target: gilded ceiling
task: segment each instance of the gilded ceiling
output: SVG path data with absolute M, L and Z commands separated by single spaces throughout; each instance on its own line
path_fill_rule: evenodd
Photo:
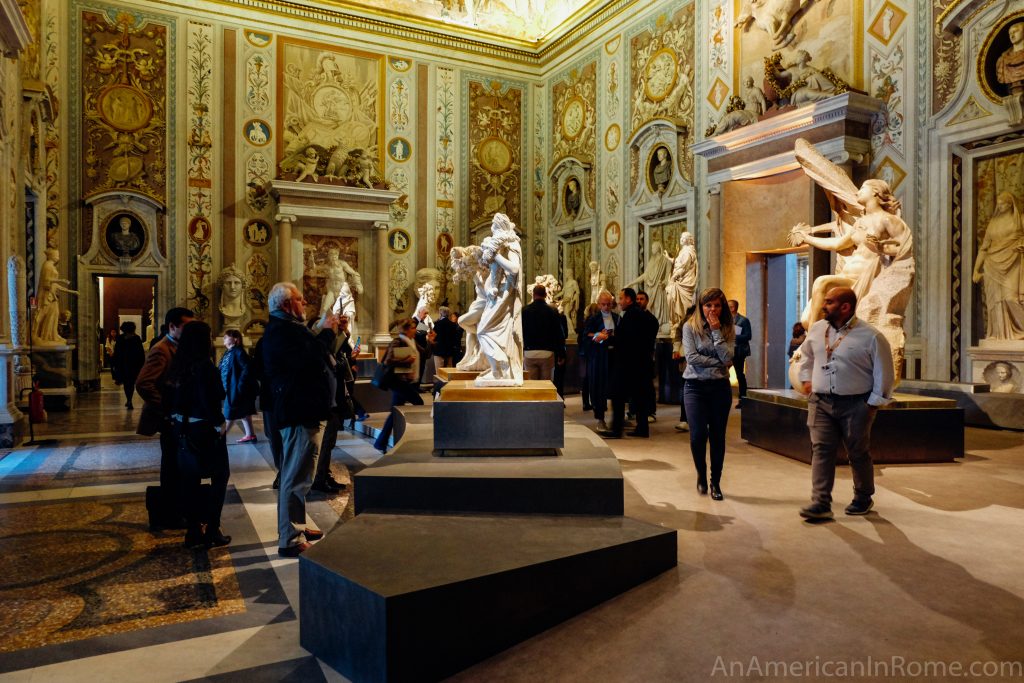
M 603 0 L 297 0 L 287 4 L 340 11 L 348 10 L 385 17 L 390 21 L 410 24 L 447 33 L 455 31 L 476 39 L 537 44 L 556 37 L 588 15 L 590 11 L 603 4 Z

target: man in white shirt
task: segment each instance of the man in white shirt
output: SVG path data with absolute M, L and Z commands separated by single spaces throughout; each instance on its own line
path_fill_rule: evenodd
M 800 348 L 799 378 L 808 397 L 808 424 L 812 446 L 812 504 L 800 510 L 800 515 L 808 520 L 832 518 L 831 504 L 838 444 L 841 439 L 848 453 L 854 484 L 854 499 L 845 510 L 846 515 L 864 515 L 873 507 L 873 467 L 869 450 L 871 429 L 878 407 L 889 402 L 894 386 L 894 372 L 890 346 L 884 336 L 873 326 L 855 317 L 857 297 L 851 288 L 837 287 L 826 292 L 823 309 L 826 318 L 813 324 Z

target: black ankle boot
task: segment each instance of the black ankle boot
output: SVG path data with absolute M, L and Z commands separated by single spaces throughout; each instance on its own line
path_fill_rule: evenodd
M 706 495 L 708 492 L 708 485 L 706 477 L 700 476 L 697 481 L 696 487 L 699 494 L 702 495 Z
M 719 501 L 724 499 L 719 483 L 713 481 L 710 486 L 710 495 L 713 500 Z

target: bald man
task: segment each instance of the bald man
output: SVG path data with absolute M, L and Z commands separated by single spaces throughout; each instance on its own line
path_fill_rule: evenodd
M 854 484 L 854 499 L 845 510 L 846 515 L 865 515 L 872 508 L 874 491 L 872 462 L 869 451 L 871 429 L 878 407 L 889 402 L 894 386 L 894 372 L 890 346 L 879 330 L 855 317 L 857 298 L 852 288 L 836 287 L 826 291 L 823 308 L 825 318 L 813 324 L 800 348 L 799 378 L 808 397 L 808 424 L 812 445 L 812 503 L 799 511 L 806 520 L 833 518 L 831 507 L 838 444 L 841 440 L 848 453 Z

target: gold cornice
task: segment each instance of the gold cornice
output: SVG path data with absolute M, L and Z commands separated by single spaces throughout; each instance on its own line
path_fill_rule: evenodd
M 242 18 L 225 10 L 231 8 L 247 12 L 251 11 L 314 23 L 323 26 L 339 27 L 369 35 L 384 35 L 417 42 L 427 47 L 441 48 L 476 57 L 483 56 L 536 68 L 541 68 L 626 10 L 645 0 L 613 0 L 602 5 L 599 0 L 589 3 L 572 15 L 562 24 L 566 26 L 582 16 L 578 23 L 556 37 L 536 42 L 509 39 L 503 44 L 492 34 L 477 30 L 453 25 L 438 26 L 425 20 L 402 16 L 403 23 L 395 22 L 393 14 L 361 8 L 357 11 L 330 7 L 314 7 L 291 0 L 207 0 L 206 5 L 222 7 L 221 11 L 207 9 L 204 13 L 219 15 L 237 22 Z M 146 4 L 159 5 L 192 11 L 196 9 L 182 0 L 148 0 Z

